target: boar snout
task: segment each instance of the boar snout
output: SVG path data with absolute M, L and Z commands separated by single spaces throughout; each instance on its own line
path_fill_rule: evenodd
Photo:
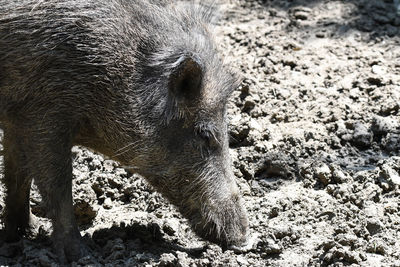
M 231 246 L 237 246 L 239 247 L 247 243 L 249 228 L 248 218 L 242 203 L 242 200 L 238 194 L 234 193 L 229 197 L 219 200 L 209 199 L 202 207 L 198 214 L 192 216 L 191 222 L 195 232 L 205 239 L 214 243 L 218 244 L 224 248 L 227 248 Z

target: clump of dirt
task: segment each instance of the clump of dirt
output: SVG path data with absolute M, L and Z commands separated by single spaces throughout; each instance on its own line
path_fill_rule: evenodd
M 301 0 L 286 1 L 278 0 L 263 1 L 234 0 L 220 2 L 225 14 L 217 26 L 220 47 L 227 59 L 243 76 L 242 85 L 234 92 L 229 105 L 231 148 L 235 173 L 250 216 L 251 233 L 258 238 L 254 248 L 244 254 L 224 249 L 201 240 L 190 229 L 185 219 L 138 175 L 130 173 L 114 162 L 79 147 L 74 147 L 74 199 L 75 211 L 86 243 L 91 250 L 90 255 L 72 265 L 186 266 L 400 266 L 400 56 L 400 18 L 392 1 L 372 0 L 353 1 Z M 0 265 L 38 265 L 49 266 L 57 262 L 49 246 L 50 227 L 40 203 L 40 197 L 34 189 L 31 203 L 33 211 L 39 218 L 42 226 L 37 235 L 0 248 Z

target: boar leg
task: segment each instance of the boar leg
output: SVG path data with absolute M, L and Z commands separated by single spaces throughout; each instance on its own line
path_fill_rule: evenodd
M 62 122 L 59 117 L 51 119 L 49 118 L 48 122 L 42 121 L 30 126 L 29 143 L 27 157 L 29 161 L 29 171 L 33 176 L 37 185 L 48 213 L 48 217 L 52 220 L 53 230 L 52 236 L 54 249 L 59 258 L 60 262 L 74 261 L 79 259 L 86 251 L 85 247 L 81 244 L 81 238 L 73 212 L 72 189 L 72 164 L 71 153 L 72 141 L 71 124 Z
M 11 127 L 5 129 L 3 142 L 4 148 L 4 183 L 6 187 L 7 193 L 5 200 L 5 207 L 4 218 L 5 232 L 4 241 L 10 242 L 18 240 L 22 235 L 26 234 L 26 231 L 32 223 L 34 218 L 30 211 L 29 199 L 32 177 L 28 172 L 27 163 L 27 158 L 24 152 L 24 144 L 22 136 L 16 130 Z

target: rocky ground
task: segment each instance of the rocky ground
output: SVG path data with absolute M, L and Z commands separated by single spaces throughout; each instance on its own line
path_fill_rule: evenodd
M 142 266 L 400 266 L 400 18 L 392 1 L 370 0 L 329 1 L 325 0 L 269 0 L 263 1 L 227 0 L 220 5 L 225 12 L 217 26 L 221 50 L 226 54 L 227 60 L 243 74 L 244 82 L 234 93 L 229 104 L 231 147 L 235 173 L 249 213 L 251 230 L 257 240 L 253 249 L 246 253 L 237 253 L 200 240 L 190 229 L 185 219 L 138 175 L 129 173 L 114 162 L 81 148 L 74 148 L 74 187 L 75 209 L 85 241 L 92 250 L 92 254 L 71 265 Z M 56 257 L 51 252 L 49 242 L 49 222 L 45 218 L 39 195 L 34 191 L 31 202 L 33 211 L 43 223 L 38 235 L 0 248 L 0 265 L 47 266 L 56 265 Z

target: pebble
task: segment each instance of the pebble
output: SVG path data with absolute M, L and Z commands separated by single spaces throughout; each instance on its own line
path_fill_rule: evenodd
M 111 209 L 113 207 L 112 202 L 113 201 L 109 198 L 107 198 L 104 200 L 103 207 L 106 209 Z
M 375 218 L 370 218 L 367 222 L 366 229 L 367 227 L 368 232 L 372 235 L 374 235 L 382 231 L 383 226 L 382 222 Z
M 395 119 L 391 117 L 385 117 L 377 115 L 373 117 L 372 122 L 371 128 L 374 134 L 377 135 L 384 135 L 388 133 L 396 132 L 396 131 L 399 126 L 399 122 Z
M 378 65 L 373 65 L 372 68 L 372 73 L 379 75 L 384 75 L 386 73 L 383 67 Z
M 323 163 L 316 167 L 315 166 L 314 172 L 316 176 L 320 181 L 321 182 L 325 185 L 329 184 L 331 180 L 331 171 L 328 165 L 327 165 Z
M 179 231 L 180 223 L 178 219 L 174 218 L 169 218 L 165 220 L 163 227 L 164 232 L 165 232 L 169 235 L 174 235 Z
M 354 132 L 352 138 L 353 144 L 361 148 L 365 148 L 370 146 L 372 142 L 373 138 L 373 133 L 369 131 L 365 124 L 359 122 L 354 125 Z
M 246 259 L 246 258 L 241 255 L 238 255 L 236 258 L 237 262 L 242 266 L 246 266 L 250 264 L 249 263 Z
M 254 131 L 262 132 L 263 128 L 262 127 L 255 119 L 251 119 L 249 123 L 250 130 L 256 130 Z

